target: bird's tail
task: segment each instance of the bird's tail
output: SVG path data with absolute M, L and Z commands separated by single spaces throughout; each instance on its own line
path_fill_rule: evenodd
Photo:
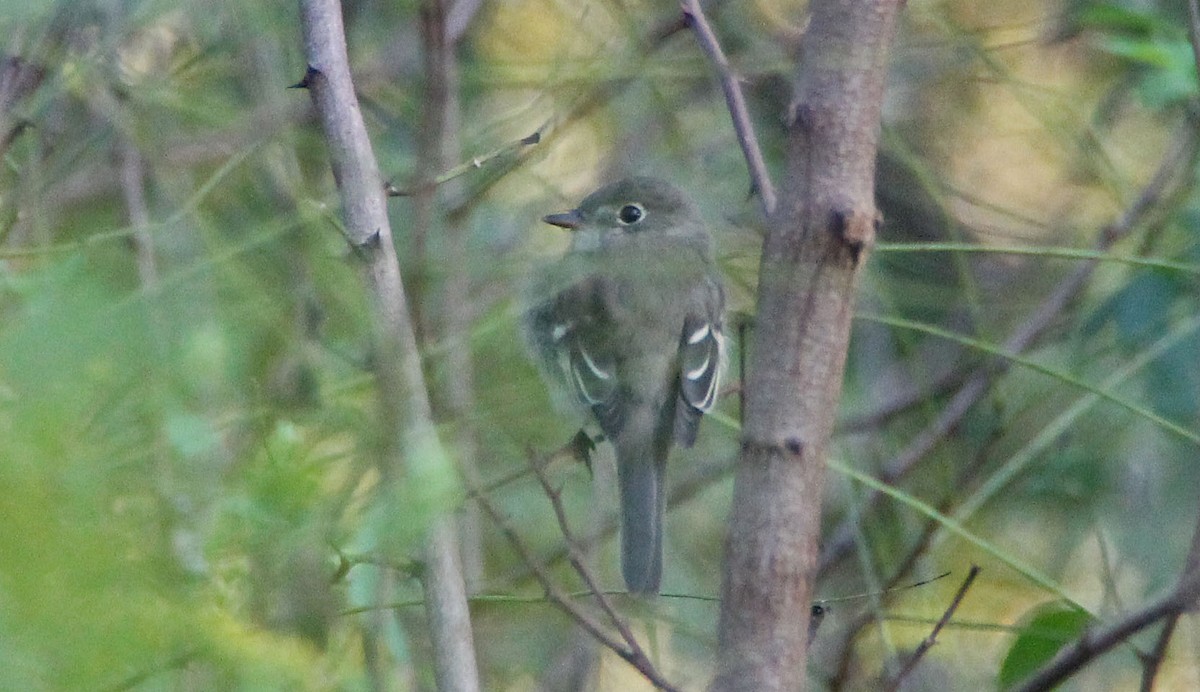
M 665 465 L 670 439 L 662 440 L 660 435 L 638 435 L 625 430 L 619 437 L 616 447 L 617 465 L 621 512 L 621 562 L 624 579 L 630 592 L 645 594 L 658 594 L 662 572 L 663 544 L 662 538 L 665 507 Z

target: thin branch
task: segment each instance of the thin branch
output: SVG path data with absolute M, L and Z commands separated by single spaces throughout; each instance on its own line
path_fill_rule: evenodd
M 733 459 L 710 461 L 696 466 L 688 471 L 688 475 L 668 489 L 667 506 L 668 510 L 689 501 L 718 481 L 728 476 L 735 468 Z M 584 550 L 593 545 L 614 535 L 619 527 L 615 517 L 610 516 L 590 534 L 577 540 Z M 529 471 L 523 470 L 511 474 L 491 483 L 486 492 L 524 477 Z M 552 565 L 570 557 L 567 548 L 563 547 L 550 554 L 546 559 L 546 563 Z M 531 576 L 529 568 L 524 566 L 521 570 L 510 574 L 505 581 L 518 582 Z M 550 456 L 569 455 L 572 448 L 569 444 L 551 454 Z
M 873 410 L 840 419 L 835 429 L 838 434 L 857 434 L 877 430 L 886 425 L 893 419 L 929 402 L 947 395 L 962 385 L 971 371 L 962 369 L 954 369 L 939 375 L 922 388 L 904 392 L 885 402 Z
M 146 175 L 144 161 L 135 144 L 126 137 L 122 137 L 119 145 L 120 171 L 120 182 L 128 213 L 139 278 L 143 288 L 150 294 L 158 291 L 159 275 L 154 239 L 150 232 L 151 222 L 147 201 L 145 195 L 145 181 Z M 161 327 L 161 320 L 155 320 L 156 327 Z M 158 336 L 166 332 L 158 330 Z
M 895 562 L 897 566 L 883 583 L 888 589 L 883 593 L 891 593 L 903 577 L 914 569 L 921 557 L 925 555 L 931 541 L 942 525 L 935 520 L 929 519 L 924 524 L 919 535 L 902 558 Z M 868 611 L 858 617 L 848 626 L 843 629 L 839 644 L 831 650 L 841 652 L 835 674 L 830 685 L 830 689 L 838 689 L 851 670 L 853 650 L 851 644 L 858 635 L 859 631 L 876 619 L 876 613 Z M 953 481 L 948 487 L 953 488 L 969 487 L 990 457 L 988 453 L 989 444 L 980 449 L 968 463 L 964 465 Z M 954 493 L 950 491 L 937 506 L 939 512 L 949 515 L 956 499 Z M 992 443 L 997 439 L 993 434 Z
M 569 458 L 576 458 L 577 452 L 576 442 L 572 440 L 532 461 L 528 465 L 509 472 L 497 479 L 490 481 L 485 485 L 479 485 L 476 479 L 469 479 L 470 485 L 466 494 L 468 499 L 474 499 L 482 496 L 489 495 L 502 488 L 532 475 L 534 465 L 544 469 L 555 460 Z M 566 555 L 555 558 L 560 559 Z
M 630 647 L 627 642 L 612 636 L 592 617 L 574 602 L 571 595 L 561 589 L 550 576 L 545 565 L 536 558 L 531 548 L 524 542 L 508 520 L 495 507 L 486 496 L 473 490 L 472 495 L 519 555 L 543 589 L 547 599 L 561 610 L 598 641 L 628 663 L 659 689 L 670 690 L 678 689 L 667 682 L 644 655 Z
M 446 16 L 446 36 L 449 44 L 454 45 L 459 43 L 478 14 L 482 4 L 482 0 L 456 0 L 451 3 Z
M 382 502 L 392 501 L 394 487 L 405 474 L 405 460 L 410 457 L 447 458 L 434 428 L 429 397 L 388 218 L 382 181 L 355 92 L 349 66 L 340 3 L 335 0 L 302 0 L 300 4 L 305 53 L 309 67 L 300 85 L 309 91 L 322 125 L 351 245 L 361 253 L 375 331 L 375 368 L 381 420 L 379 467 L 384 480 Z M 479 689 L 477 666 L 456 537 L 448 518 L 442 515 L 431 520 L 424 553 L 426 566 L 422 578 L 435 660 L 435 673 L 439 687 L 470 692 Z
M 1148 692 L 1153 689 L 1153 684 L 1171 638 L 1182 611 L 1173 614 L 1168 617 L 1151 653 L 1143 658 L 1143 672 L 1141 688 L 1144 692 Z M 1186 582 L 1190 579 L 1197 579 L 1200 574 L 1200 508 L 1197 509 L 1196 522 L 1183 572 L 1177 585 L 1177 589 L 1185 588 Z
M 1141 657 L 1143 669 L 1139 692 L 1152 692 L 1157 674 L 1164 659 L 1166 651 L 1176 629 L 1181 613 L 1173 613 L 1167 617 L 1151 651 Z
M 556 584 L 547 571 L 546 566 L 536 558 L 532 550 L 519 535 L 509 521 L 495 507 L 488 498 L 476 492 L 475 496 L 484 512 L 489 515 L 497 527 L 504 535 L 523 562 L 529 566 L 534 577 L 542 587 L 547 599 L 562 610 L 591 635 L 623 659 L 633 664 L 632 653 L 619 641 L 607 633 L 602 626 L 573 602 L 570 594 L 564 591 Z
M 883 464 L 878 477 L 886 483 L 892 484 L 906 475 L 952 431 L 989 390 L 992 379 L 1009 367 L 1007 362 L 990 361 L 968 378 L 931 423 L 914 437 L 904 449 Z M 1182 126 L 1175 139 L 1167 148 L 1163 162 L 1135 200 L 1118 218 L 1099 231 L 1095 249 L 1103 252 L 1138 227 L 1161 200 L 1170 193 L 1172 184 L 1179 180 L 1181 171 L 1189 170 L 1198 153 L 1195 123 L 1188 121 Z M 1020 353 L 1026 350 L 1054 324 L 1069 304 L 1082 290 L 1099 264 L 1099 259 L 1082 261 L 1073 272 L 1060 282 L 1024 322 L 1016 327 L 1001 347 L 1005 352 Z M 822 574 L 851 553 L 856 535 L 855 523 L 879 503 L 882 495 L 873 491 L 866 499 L 862 510 L 844 519 L 832 533 L 822 553 L 819 570 Z
M 938 634 L 949 622 L 981 570 L 977 565 L 972 565 L 968 574 L 949 605 L 930 633 L 918 646 L 904 666 L 892 681 L 888 688 L 890 690 L 897 690 L 906 676 L 910 673 L 925 654 L 935 645 Z
M 506 154 L 520 152 L 523 148 L 538 144 L 541 137 L 541 131 L 537 131 L 518 140 L 508 143 L 492 151 L 459 164 L 429 180 L 408 188 L 398 188 L 390 181 L 385 184 L 385 191 L 389 197 L 400 197 L 416 195 L 425 188 L 432 189 L 482 167 L 493 160 Z
M 596 596 L 597 601 L 633 654 L 644 659 L 649 660 L 626 624 L 613 607 L 605 591 L 600 588 L 593 575 L 584 562 L 583 555 L 579 545 L 570 529 L 560 492 L 552 488 L 542 468 L 533 465 L 533 471 L 543 490 L 549 498 L 567 548 L 571 565 L 587 587 Z
M 434 264 L 429 256 L 429 238 L 434 234 L 437 221 L 437 187 L 429 182 L 437 171 L 443 170 L 451 159 L 448 147 L 446 128 L 451 124 L 447 120 L 451 90 L 457 87 L 457 74 L 452 67 L 454 52 L 452 46 L 447 46 L 444 26 L 445 8 L 442 0 L 425 0 L 419 4 L 422 63 L 424 71 L 420 97 L 420 113 L 416 141 L 416 164 L 412 176 L 414 191 L 408 214 L 408 273 L 406 277 L 406 288 L 412 298 L 413 324 L 419 346 L 427 348 L 439 339 L 434 319 L 427 314 L 433 293 Z M 390 182 L 384 185 L 390 196 L 393 187 Z M 431 403 L 436 409 L 439 401 L 431 396 Z M 441 419 L 441 411 L 434 413 Z
M 776 208 L 777 195 L 758 142 L 742 90 L 739 77 L 733 70 L 702 10 L 699 0 L 682 0 L 681 7 L 686 22 L 693 30 L 702 49 L 716 67 L 738 141 L 748 166 L 752 187 L 759 195 L 765 216 L 770 217 Z
M 35 125 L 31 121 L 21 118 L 13 117 L 14 105 L 36 92 L 43 82 L 48 73 L 46 69 L 17 55 L 11 55 L 0 59 L 0 133 L 0 157 L 5 156 L 17 137 Z
M 423 280 L 417 285 L 426 286 L 440 309 L 431 314 L 423 334 L 425 345 L 445 344 L 445 385 L 432 393 L 432 404 L 438 421 L 449 422 L 460 473 L 477 486 L 479 445 L 476 426 L 471 422 L 475 404 L 475 378 L 470 346 L 470 327 L 475 314 L 471 296 L 473 282 L 466 220 L 446 218 L 443 202 L 447 196 L 460 194 L 456 173 L 433 176 L 450 162 L 461 159 L 460 135 L 462 115 L 461 82 L 456 43 L 448 26 L 449 0 L 426 0 L 420 9 L 424 63 L 424 104 L 418 150 L 417 189 L 412 202 L 414 239 L 420 239 L 421 255 L 416 258 Z M 477 592 L 483 580 L 484 560 L 479 507 L 468 501 L 459 508 L 458 523 L 464 580 L 469 592 Z M 443 272 L 428 272 L 431 258 L 425 255 L 425 240 L 436 231 L 443 237 L 442 254 L 447 269 Z
M 592 91 L 574 103 L 565 115 L 552 117 L 538 129 L 539 143 L 548 146 L 559 135 L 570 130 L 569 126 L 586 118 L 621 93 L 628 85 L 635 83 L 633 79 L 602 80 Z M 503 177 L 510 170 L 524 161 L 532 150 L 526 147 L 521 149 L 496 172 L 473 188 L 447 212 L 447 220 L 454 222 L 468 214 Z M 687 28 L 682 15 L 673 15 L 651 28 L 635 43 L 640 47 L 639 58 L 646 59 L 662 48 L 671 37 Z

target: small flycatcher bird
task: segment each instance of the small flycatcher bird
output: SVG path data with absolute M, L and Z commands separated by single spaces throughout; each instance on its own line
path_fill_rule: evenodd
M 662 571 L 662 530 L 665 506 L 665 464 L 673 442 L 689 447 L 695 442 L 701 416 L 714 406 L 725 361 L 725 341 L 723 335 L 724 291 L 713 257 L 712 239 L 693 202 L 675 186 L 653 178 L 633 177 L 605 186 L 585 198 L 577 209 L 544 217 L 544 222 L 573 231 L 570 248 L 565 256 L 539 273 L 532 282 L 532 305 L 524 315 L 524 328 L 544 373 L 592 415 L 615 448 L 621 508 L 622 573 L 630 592 L 658 594 Z

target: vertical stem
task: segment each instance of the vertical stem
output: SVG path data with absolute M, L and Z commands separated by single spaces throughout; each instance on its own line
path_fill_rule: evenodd
M 309 70 L 304 82 L 312 97 L 327 141 L 333 173 L 341 197 L 346 231 L 354 248 L 363 259 L 376 330 L 376 372 L 382 419 L 381 469 L 384 479 L 385 502 L 396 496 L 395 487 L 403 476 L 405 456 L 444 455 L 434 427 L 428 394 L 386 210 L 384 188 L 353 87 L 346 50 L 340 3 L 335 0 L 300 0 L 301 18 Z M 455 534 L 446 515 L 433 519 L 427 538 L 423 586 L 434 646 L 436 678 L 440 689 L 472 692 L 479 687 L 470 623 Z
M 446 3 L 441 0 L 427 0 L 421 12 L 425 65 L 425 80 L 421 134 L 419 145 L 419 178 L 413 198 L 415 235 L 426 239 L 423 247 L 428 248 L 428 239 L 433 235 L 438 201 L 461 191 L 461 184 L 454 179 L 435 187 L 435 178 L 461 157 L 458 134 L 461 112 L 459 94 L 460 83 L 454 36 L 450 35 Z M 446 346 L 444 396 L 434 400 L 436 413 L 453 421 L 455 451 L 463 474 L 472 484 L 477 484 L 477 446 L 474 427 L 470 422 L 474 403 L 474 376 L 470 345 L 470 329 L 472 317 L 471 280 L 466 227 L 461 217 L 445 219 L 443 273 L 438 304 L 439 323 L 427 316 L 425 338 L 430 341 L 438 337 Z M 479 510 L 476 501 L 468 499 L 458 518 L 464 576 L 469 593 L 477 590 L 482 580 L 483 566 Z M 433 282 L 427 280 L 424 285 L 430 287 Z
M 893 35 L 898 2 L 887 0 L 825 0 L 812 3 L 812 19 L 801 59 L 797 97 L 791 108 L 787 176 L 764 243 L 760 272 L 757 321 L 746 390 L 742 446 L 734 488 L 719 623 L 719 669 L 713 684 L 715 690 L 802 690 L 806 680 L 806 648 L 824 481 L 825 457 L 840 394 L 857 281 L 875 235 L 874 168 L 888 47 Z

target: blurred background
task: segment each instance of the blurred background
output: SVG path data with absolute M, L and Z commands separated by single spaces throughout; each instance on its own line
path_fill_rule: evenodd
M 542 0 L 343 2 L 355 82 L 383 175 L 403 194 L 388 202 L 437 420 L 454 459 L 411 459 L 400 496 L 380 494 L 368 303 L 341 230 L 325 146 L 301 80 L 306 66 L 295 3 L 97 0 L 31 3 L 0 0 L 0 689 L 432 689 L 433 678 L 416 564 L 380 556 L 417 553 L 429 517 L 452 510 L 459 519 L 480 670 L 486 690 L 636 689 L 645 682 L 590 642 L 544 596 L 504 537 L 465 496 L 462 474 L 477 481 L 571 593 L 583 587 L 564 560 L 560 527 L 527 465 L 567 443 L 581 421 L 557 408 L 527 358 L 516 324 L 524 276 L 566 248 L 565 233 L 538 222 L 607 180 L 634 172 L 669 178 L 695 195 L 715 231 L 738 332 L 772 316 L 752 314 L 761 219 L 714 72 L 670 2 Z M 973 563 L 984 571 L 904 689 L 1002 687 L 1024 675 L 1090 622 L 1115 618 L 1171 587 L 1185 564 L 1200 502 L 1200 196 L 1195 192 L 1198 84 L 1184 1 L 908 0 L 892 55 L 877 180 L 884 225 L 862 285 L 826 498 L 827 533 L 817 591 L 827 610 L 812 647 L 813 689 L 875 689 L 929 632 Z M 739 433 L 736 376 L 694 448 L 673 454 L 664 593 L 652 608 L 617 599 L 646 635 L 663 673 L 685 689 L 700 689 L 711 676 L 724 529 Z M 708 15 L 744 85 L 769 166 L 782 171 L 783 123 L 808 15 L 804 1 L 713 3 Z M 617 590 L 611 454 L 601 446 L 590 469 L 563 457 L 549 468 L 603 584 Z M 1149 631 L 1084 670 L 1074 689 L 1136 689 L 1157 633 Z M 1160 689 L 1200 689 L 1200 631 L 1187 615 L 1170 641 L 1157 674 Z M 856 474 L 886 478 L 897 491 L 880 499 Z M 927 585 L 880 593 L 950 572 Z

